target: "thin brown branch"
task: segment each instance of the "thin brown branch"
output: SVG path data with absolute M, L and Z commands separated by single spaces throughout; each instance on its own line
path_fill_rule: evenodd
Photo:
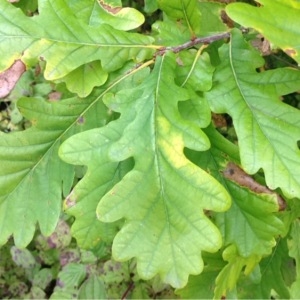
M 187 42 L 183 44 L 176 46 L 162 47 L 158 50 L 154 56 L 161 55 L 162 55 L 167 51 L 171 51 L 175 53 L 194 47 L 195 45 L 202 44 L 207 45 L 213 42 L 224 39 L 230 38 L 231 33 L 229 32 L 223 32 L 217 34 L 205 37 L 198 37 Z M 245 34 L 249 32 L 248 28 L 241 27 L 240 29 L 243 34 Z
M 161 48 L 157 51 L 155 56 L 159 55 L 163 55 L 166 51 L 171 51 L 175 53 L 177 53 L 186 49 L 188 49 L 194 47 L 195 45 L 202 44 L 209 44 L 218 40 L 219 40 L 231 37 L 230 36 L 230 32 L 225 32 L 214 35 L 205 37 L 199 37 L 189 41 L 183 44 L 176 46 L 163 47 Z
M 199 37 L 192 40 L 181 45 L 177 46 L 170 47 L 166 47 L 166 50 L 170 50 L 175 53 L 177 53 L 183 50 L 193 47 L 198 44 L 209 44 L 215 41 L 231 37 L 229 32 L 225 32 L 223 33 L 222 33 L 206 37 Z
M 121 299 L 122 300 L 126 299 L 129 293 L 133 290 L 135 285 L 133 284 L 135 283 L 131 282 L 126 290 L 122 296 Z

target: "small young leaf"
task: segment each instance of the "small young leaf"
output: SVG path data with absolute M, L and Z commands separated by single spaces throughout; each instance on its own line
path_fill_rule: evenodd
M 79 288 L 79 287 L 83 281 L 86 275 L 86 266 L 81 264 L 73 263 L 69 263 L 71 264 L 68 264 L 59 272 L 56 286 L 55 290 L 67 290 L 70 288 Z
M 78 299 L 107 299 L 107 297 L 104 284 L 103 283 L 99 278 L 97 275 L 91 275 L 81 286 L 79 290 Z
M 33 269 L 37 264 L 37 263 L 34 257 L 31 252 L 27 249 L 18 249 L 17 247 L 13 246 L 12 247 L 10 251 L 12 256 L 12 258 L 13 260 L 17 266 L 20 266 L 25 269 Z
M 247 276 L 254 268 L 258 263 L 261 257 L 255 255 L 245 258 L 240 256 L 237 252 L 236 247 L 232 245 L 225 249 L 223 253 L 223 257 L 228 263 L 222 270 L 219 274 L 216 279 L 216 285 L 214 293 L 214 298 L 219 299 L 226 296 L 227 292 L 234 289 L 236 285 L 243 268 L 246 267 L 244 272 Z

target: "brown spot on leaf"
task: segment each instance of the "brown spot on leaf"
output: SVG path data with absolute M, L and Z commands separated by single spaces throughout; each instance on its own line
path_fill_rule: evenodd
M 284 49 L 285 53 L 290 56 L 292 56 L 292 57 L 296 55 L 298 53 L 293 49 Z
M 25 71 L 26 69 L 25 64 L 20 60 L 16 60 L 11 67 L 1 73 L 0 74 L 0 98 L 6 97 L 11 91 L 14 87 L 21 76 Z
M 112 14 L 117 14 L 121 9 L 122 11 L 122 7 L 113 7 L 101 0 L 99 2 L 100 7 L 101 5 L 102 7 L 103 8 L 108 12 Z
M 261 52 L 262 55 L 265 56 L 270 55 L 272 52 L 271 48 L 270 43 L 267 39 L 260 34 L 258 34 L 256 38 L 251 42 L 252 46 L 254 47 Z
M 283 210 L 286 208 L 286 204 L 284 200 L 280 195 L 266 187 L 262 185 L 256 181 L 248 174 L 238 166 L 232 162 L 228 162 L 227 166 L 226 167 L 223 172 L 224 177 L 240 185 L 249 189 L 255 193 L 261 194 L 259 193 L 261 193 L 273 195 L 276 195 L 278 204 L 279 206 L 279 210 Z
M 72 197 L 73 193 L 71 192 L 67 197 L 65 200 L 65 205 L 66 209 L 70 208 L 76 204 L 76 200 L 74 199 L 72 199 Z
M 62 93 L 60 92 L 55 91 L 50 93 L 49 92 L 48 97 L 49 101 L 55 102 L 60 100 L 62 95 Z
M 233 28 L 234 27 L 234 23 L 232 19 L 226 14 L 225 10 L 222 10 L 221 13 L 221 18 L 222 22 L 228 26 L 229 28 Z
M 77 123 L 81 125 L 82 124 L 85 122 L 85 118 L 82 116 L 81 116 L 77 119 Z
M 177 57 L 176 60 L 177 65 L 182 66 L 184 66 L 184 64 L 180 57 Z

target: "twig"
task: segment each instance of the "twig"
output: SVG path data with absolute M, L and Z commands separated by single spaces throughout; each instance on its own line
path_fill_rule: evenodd
M 122 300 L 126 299 L 126 298 L 130 292 L 134 289 L 134 282 L 131 282 L 126 290 L 122 296 L 121 299 Z
M 229 32 L 223 32 L 225 33 L 217 34 L 212 36 L 204 37 L 199 37 L 192 40 L 181 45 L 177 46 L 166 47 L 166 50 L 170 50 L 175 53 L 177 53 L 181 51 L 192 47 L 198 44 L 209 44 L 213 42 L 222 39 L 231 37 Z
M 177 53 L 183 50 L 193 47 L 198 44 L 209 44 L 215 41 L 230 37 L 230 32 L 224 32 L 222 33 L 206 37 L 199 37 L 191 40 L 183 44 L 176 46 L 163 47 L 158 50 L 155 55 L 155 56 L 159 55 L 163 55 L 166 51 L 171 51 L 175 53 Z

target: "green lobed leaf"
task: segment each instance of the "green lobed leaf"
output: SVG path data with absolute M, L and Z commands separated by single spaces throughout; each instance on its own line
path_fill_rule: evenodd
M 218 275 L 216 279 L 216 284 L 214 292 L 214 299 L 221 299 L 222 297 L 226 297 L 227 293 L 235 288 L 241 272 L 245 267 L 244 273 L 247 275 L 252 272 L 256 265 L 257 265 L 261 258 L 255 255 L 250 256 L 246 258 L 239 255 L 235 246 L 232 245 L 224 250 L 223 255 L 224 260 L 228 261 L 228 263 L 221 271 Z
M 100 86 L 104 84 L 108 77 L 108 73 L 104 71 L 101 65 L 100 61 L 95 61 L 88 64 L 83 65 L 74 70 L 64 77 L 59 80 L 65 82 L 67 87 L 69 91 L 76 93 L 81 97 L 85 97 L 89 95 L 92 91 L 95 86 Z
M 176 82 L 178 85 L 186 87 L 196 92 L 201 91 L 209 91 L 212 87 L 212 79 L 213 73 L 215 69 L 211 64 L 209 55 L 206 53 L 201 53 L 202 48 L 197 51 L 193 49 L 189 50 L 178 53 L 176 71 Z M 198 115 L 201 117 L 201 114 Z
M 280 298 L 285 299 L 290 299 L 290 293 L 287 284 L 284 277 L 284 270 L 291 267 L 292 263 L 293 264 L 291 259 L 288 255 L 288 251 L 285 238 L 278 241 L 278 242 L 271 255 L 263 259 L 260 264 L 261 272 L 261 279 L 260 286 L 262 293 L 262 299 L 270 298 L 272 291 L 275 291 Z
M 69 263 L 59 272 L 56 283 L 56 286 L 52 295 L 50 299 L 77 299 L 78 291 L 79 287 L 84 280 L 87 274 L 86 266 L 81 264 L 75 263 Z
M 157 57 L 153 72 L 141 86 L 134 89 L 126 90 L 105 97 L 105 103 L 113 110 L 121 113 L 121 117 L 104 128 L 80 134 L 66 141 L 61 148 L 61 157 L 75 164 L 79 159 L 86 162 L 89 167 L 98 160 L 111 164 L 133 157 L 135 162 L 133 169 L 101 199 L 97 209 L 99 220 L 106 222 L 113 222 L 123 218 L 127 221 L 116 236 L 113 245 L 113 255 L 115 259 L 124 261 L 136 256 L 138 271 L 141 277 L 147 279 L 159 274 L 164 281 L 176 287 L 185 286 L 189 274 L 197 274 L 202 271 L 203 263 L 200 255 L 201 251 L 217 251 L 221 245 L 220 235 L 217 229 L 203 213 L 203 208 L 219 211 L 228 209 L 230 200 L 224 188 L 208 174 L 186 159 L 182 151 L 185 146 L 204 151 L 209 146 L 207 138 L 195 124 L 181 118 L 177 109 L 178 101 L 189 100 L 189 94 L 186 90 L 175 85 L 172 75 L 175 69 L 175 56 L 171 53 L 162 57 Z M 88 158 L 86 151 L 81 154 L 81 147 L 86 147 L 93 140 Z M 75 143 L 80 143 L 74 152 L 71 148 Z M 189 132 L 185 131 L 188 126 Z
M 97 12 L 97 18 L 101 23 L 105 23 L 110 25 L 115 28 L 121 30 L 129 30 L 136 29 L 144 23 L 145 19 L 143 14 L 137 10 L 131 7 L 122 7 L 122 3 L 121 0 L 117 1 L 106 0 L 102 0 L 98 2 L 99 4 L 99 9 Z M 115 2 L 117 3 L 110 3 Z
M 132 160 L 128 160 L 123 162 L 112 162 L 108 163 L 106 156 L 102 157 L 104 148 L 109 144 L 111 139 L 114 139 L 114 135 L 107 137 L 107 141 L 103 142 L 103 139 L 99 138 L 98 129 L 89 131 L 89 139 L 79 139 L 75 136 L 70 138 L 68 142 L 64 146 L 64 150 L 60 156 L 67 162 L 79 165 L 88 165 L 88 169 L 85 175 L 75 187 L 65 200 L 64 207 L 66 212 L 76 218 L 72 226 L 72 234 L 76 239 L 80 247 L 91 249 L 97 247 L 102 240 L 106 242 L 111 242 L 115 235 L 121 223 L 117 222 L 111 224 L 100 222 L 97 218 L 95 211 L 100 200 L 132 167 Z M 129 71 L 123 70 L 124 75 L 119 77 L 115 74 L 116 78 L 112 85 L 108 85 L 108 88 L 104 90 L 100 97 L 105 96 L 106 92 L 116 93 L 120 90 L 124 90 L 134 86 L 138 86 L 149 74 L 149 70 L 146 67 L 135 74 L 135 71 Z
M 199 1 L 195 0 L 175 0 L 171 1 L 163 0 L 157 0 L 158 7 L 162 10 L 171 18 L 177 21 L 181 20 L 185 24 L 189 30 L 191 37 L 196 37 L 199 32 L 200 28 L 201 18 L 201 14 L 199 6 Z
M 300 278 L 300 249 L 299 245 L 300 231 L 300 223 L 298 219 L 296 219 L 293 223 L 291 229 L 290 235 L 290 239 L 288 241 L 289 255 L 295 259 L 296 265 L 296 272 L 297 276 L 296 281 L 292 284 L 290 292 L 291 292 L 291 297 L 294 299 L 299 298 L 300 294 L 300 284 L 299 286 L 300 281 L 299 276 Z
M 207 91 L 212 87 L 212 79 L 214 68 L 210 63 L 210 59 L 207 53 L 201 53 L 201 48 L 197 51 L 193 50 L 185 51 L 179 53 L 177 59 L 176 74 L 177 76 L 175 81 L 179 85 L 188 89 L 190 96 L 190 100 L 179 102 L 179 109 L 182 116 L 186 119 L 192 121 L 200 127 L 202 128 L 208 126 L 211 120 L 211 115 L 209 106 L 206 100 L 196 92 Z
M 127 74 L 120 77 L 117 71 L 103 88 L 85 99 L 81 99 L 76 97 L 55 102 L 50 102 L 32 98 L 24 98 L 19 100 L 18 105 L 23 115 L 32 122 L 32 127 L 25 131 L 8 134 L 1 134 L 0 145 L 0 156 L 3 167 L 0 171 L 0 244 L 4 244 L 10 235 L 14 235 L 15 242 L 18 247 L 24 247 L 30 242 L 34 234 L 37 221 L 43 234 L 47 236 L 53 232 L 57 224 L 61 209 L 61 197 L 69 193 L 74 177 L 74 167 L 61 161 L 58 156 L 58 149 L 62 141 L 76 133 L 89 129 L 103 126 L 112 116 L 102 102 L 103 96 L 112 90 L 138 84 L 142 78 L 132 79 L 130 70 L 132 63 L 119 71 Z M 95 212 L 96 203 L 93 207 L 94 211 L 88 217 L 90 222 L 95 225 L 95 234 L 99 228 Z M 116 227 L 104 225 L 103 230 L 111 232 Z M 84 231 L 86 241 L 89 236 Z M 91 208 L 87 204 L 86 211 Z
M 62 192 L 66 195 L 69 191 L 73 182 L 74 174 L 74 167 L 61 161 L 58 156 L 58 149 L 62 141 L 70 135 L 97 126 L 102 126 L 107 120 L 107 110 L 101 102 L 91 96 L 83 101 L 77 98 L 72 98 L 58 102 L 49 102 L 34 98 L 23 98 L 19 100 L 18 105 L 23 115 L 32 122 L 32 127 L 25 131 L 8 134 L 1 133 L 0 146 L 0 155 L 2 166 L 0 173 L 0 244 L 4 244 L 12 233 L 14 237 L 17 247 L 24 247 L 30 242 L 33 236 L 38 222 L 44 235 L 49 235 L 54 231 L 61 211 L 61 200 Z
M 85 249 L 95 249 L 102 241 L 111 242 L 115 236 L 122 222 L 106 223 L 101 222 L 97 219 L 95 211 L 100 200 L 113 186 L 116 183 L 128 172 L 128 164 L 131 165 L 130 161 L 121 163 L 106 163 L 98 159 L 93 166 L 90 166 L 86 175 L 77 185 L 70 195 L 65 199 L 65 211 L 70 214 L 76 217 L 76 219 L 72 226 L 72 235 L 77 241 L 78 245 Z M 91 144 L 87 144 L 85 149 L 82 147 L 84 143 L 79 143 L 83 154 L 89 155 Z M 77 147 L 74 147 L 75 152 Z
M 252 255 L 260 256 L 270 254 L 276 243 L 275 238 L 281 234 L 284 229 L 283 222 L 275 214 L 279 209 L 276 196 L 267 194 L 259 194 L 254 192 L 247 187 L 240 186 L 239 184 L 224 177 L 222 173 L 228 161 L 239 161 L 239 157 L 237 147 L 226 139 L 211 126 L 204 130 L 210 138 L 212 144 L 209 150 L 201 153 L 192 151 L 186 151 L 187 157 L 202 168 L 206 170 L 218 180 L 226 188 L 232 199 L 232 204 L 229 210 L 223 213 L 219 213 L 215 215 L 216 223 L 223 236 L 225 245 L 235 244 L 240 255 L 244 257 L 248 257 Z
M 228 30 L 227 26 L 225 24 L 222 19 L 223 14 L 226 6 L 222 3 L 214 2 L 210 2 L 206 0 L 199 0 L 200 2 L 201 16 L 200 22 L 201 35 L 206 36 L 218 33 L 219 32 L 223 32 Z
M 164 46 L 176 46 L 186 42 L 186 41 L 190 39 L 190 33 L 185 25 L 179 22 L 175 22 L 172 20 L 170 20 L 166 17 L 164 17 L 164 21 L 156 21 L 152 26 L 153 35 L 156 40 L 157 43 Z
M 267 186 L 271 189 L 281 188 L 286 197 L 294 197 L 300 194 L 300 163 L 300 153 L 297 143 L 300 138 L 300 111 L 280 101 L 278 97 L 299 90 L 300 80 L 300 74 L 299 70 L 284 68 L 257 73 L 255 69 L 263 65 L 263 61 L 258 52 L 246 43 L 239 32 L 233 29 L 231 42 L 227 45 L 223 45 L 219 51 L 221 63 L 216 68 L 213 87 L 210 91 L 204 93 L 214 113 L 228 113 L 233 119 L 234 126 L 239 140 L 240 155 L 243 168 L 248 174 L 255 174 L 260 168 L 264 169 Z
M 295 59 L 299 64 L 300 62 L 300 5 L 299 1 L 293 0 L 287 0 L 283 1 L 279 0 L 260 0 L 256 2 L 262 3 L 260 7 L 256 7 L 243 3 L 235 3 L 229 4 L 226 8 L 226 13 L 235 21 L 246 27 L 253 27 L 265 36 L 268 40 L 284 50 L 289 55 Z
M 93 26 L 97 26 L 101 24 L 108 24 L 116 29 L 128 31 L 134 29 L 140 26 L 144 23 L 145 19 L 142 13 L 135 9 L 131 7 L 122 7 L 122 3 L 120 0 L 116 1 L 106 0 L 102 1 L 92 0 L 84 1 L 68 0 L 66 4 L 70 7 L 77 17 L 85 21 L 86 24 Z
M 96 27 L 89 26 L 76 18 L 72 11 L 64 1 L 54 0 L 50 2 L 46 0 L 39 0 L 39 15 L 31 18 L 24 16 L 21 10 L 15 8 L 6 1 L 0 1 L 0 25 L 3 24 L 0 28 L 0 50 L 3 55 L 1 60 L 0 69 L 6 69 L 12 64 L 14 60 L 20 58 L 27 63 L 31 64 L 38 58 L 46 60 L 45 79 L 52 80 L 61 78 L 80 66 L 86 63 L 101 59 L 103 69 L 108 72 L 113 71 L 121 67 L 126 61 L 130 60 L 141 61 L 152 56 L 157 46 L 150 45 L 154 40 L 150 37 L 144 36 L 134 33 L 127 33 L 117 30 L 106 24 L 103 24 Z M 5 51 L 9 48 L 14 50 L 10 51 Z

